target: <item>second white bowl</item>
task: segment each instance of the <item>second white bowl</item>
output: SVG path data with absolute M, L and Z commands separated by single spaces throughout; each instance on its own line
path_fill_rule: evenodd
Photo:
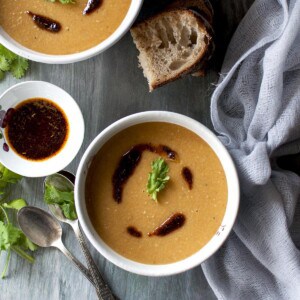
M 0 43 L 13 52 L 23 57 L 33 61 L 45 63 L 50 64 L 63 64 L 72 63 L 88 59 L 104 51 L 112 46 L 127 33 L 138 15 L 143 3 L 143 0 L 132 0 L 129 10 L 126 16 L 120 25 L 114 33 L 105 40 L 96 46 L 92 48 L 79 53 L 70 54 L 66 55 L 50 55 L 41 53 L 27 48 L 23 46 L 17 42 L 6 33 L 3 29 L 0 23 Z M 84 32 L 81 34 L 85 34 Z

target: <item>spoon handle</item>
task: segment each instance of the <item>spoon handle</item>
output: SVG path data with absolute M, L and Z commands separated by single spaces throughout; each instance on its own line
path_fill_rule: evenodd
M 60 240 L 53 244 L 53 246 L 57 248 L 73 263 L 83 274 L 94 286 L 94 282 L 92 277 L 89 271 L 78 259 L 74 257 L 64 245 L 61 240 Z
M 114 300 L 115 298 L 112 293 L 106 282 L 105 282 L 94 261 L 91 255 L 83 236 L 82 232 L 80 228 L 79 222 L 78 220 L 73 223 L 72 224 L 73 229 L 81 247 L 87 262 L 88 267 L 92 276 L 98 297 L 102 300 Z

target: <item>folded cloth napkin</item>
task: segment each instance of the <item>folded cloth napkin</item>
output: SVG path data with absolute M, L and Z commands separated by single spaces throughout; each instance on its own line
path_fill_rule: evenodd
M 231 154 L 238 170 L 241 186 L 241 202 L 239 214 L 233 232 L 223 247 L 211 258 L 202 265 L 203 270 L 210 285 L 219 299 L 241 300 L 252 299 L 300 299 L 300 253 L 290 237 L 289 228 L 293 220 L 296 204 L 300 194 L 300 178 L 294 173 L 279 169 L 275 163 L 278 156 L 300 152 L 300 0 L 256 0 L 239 26 L 231 41 L 223 64 L 220 82 L 212 97 L 211 114 L 215 130 L 220 134 L 220 138 Z

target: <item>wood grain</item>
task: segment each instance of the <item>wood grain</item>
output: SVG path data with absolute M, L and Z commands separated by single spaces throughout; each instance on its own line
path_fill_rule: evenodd
M 218 79 L 218 74 L 228 42 L 237 25 L 251 4 L 254 0 L 237 0 L 213 1 L 217 18 L 216 31 L 219 46 L 213 66 L 204 79 L 189 77 L 165 86 L 150 94 L 141 70 L 137 66 L 137 52 L 128 34 L 117 44 L 103 54 L 84 62 L 68 65 L 48 65 L 36 63 L 31 63 L 31 68 L 24 80 L 41 80 L 48 81 L 61 87 L 70 93 L 78 103 L 83 113 L 86 126 L 86 136 L 82 147 L 79 153 L 68 169 L 74 173 L 86 148 L 96 135 L 107 126 L 120 118 L 136 112 L 151 110 L 167 110 L 181 113 L 189 116 L 201 122 L 207 126 L 212 127 L 210 119 L 210 96 Z M 40 249 L 36 254 L 36 263 L 31 265 L 16 256 L 12 255 L 8 278 L 0 282 L 0 300 L 81 299 L 96 299 L 96 295 L 90 283 L 55 249 Z M 176 276 L 161 278 L 153 278 L 134 275 L 120 269 L 107 261 L 90 246 L 92 254 L 97 263 L 116 295 L 121 299 L 215 299 L 214 295 L 210 289 L 200 267 Z M 45 208 L 42 199 L 42 179 L 25 179 L 14 191 L 12 197 L 24 197 L 30 204 Z M 69 249 L 82 261 L 85 261 L 74 236 L 68 227 L 64 226 L 64 240 Z M 18 81 L 8 76 L 4 81 L 0 82 L 0 94 Z M 5 257 L 1 257 L 1 268 Z

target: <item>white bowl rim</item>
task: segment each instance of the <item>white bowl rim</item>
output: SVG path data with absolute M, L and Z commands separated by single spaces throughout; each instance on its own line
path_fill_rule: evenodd
M 32 173 L 33 169 L 29 169 L 24 172 L 21 171 L 17 168 L 12 168 L 10 164 L 8 165 L 5 159 L 0 156 L 0 162 L 6 167 L 12 171 L 22 176 L 27 177 L 33 178 L 40 177 L 44 177 L 59 171 L 69 165 L 79 151 L 82 145 L 84 137 L 85 128 L 83 116 L 80 107 L 71 95 L 63 89 L 51 83 L 44 81 L 26 81 L 19 83 L 12 86 L 3 92 L 0 96 L 0 101 L 8 94 L 14 90 L 20 88 L 32 85 L 37 85 L 44 86 L 44 88 L 52 89 L 60 92 L 60 93 L 65 95 L 69 103 L 72 103 L 73 109 L 77 115 L 72 116 L 72 120 L 76 119 L 76 123 L 81 130 L 77 131 L 76 148 L 73 147 L 72 154 L 68 151 L 68 155 L 65 155 L 64 151 L 67 144 L 73 144 L 69 136 L 66 143 L 60 151 L 60 152 L 46 160 L 38 161 L 30 161 L 23 158 L 15 153 L 14 155 L 18 160 L 23 161 L 28 164 L 30 163 L 36 166 L 40 166 L 38 171 L 36 173 Z M 45 162 L 49 165 L 56 157 L 60 157 L 62 154 L 65 157 L 63 161 L 60 165 L 53 165 L 50 169 L 48 168 L 42 169 L 42 167 Z M 48 99 L 50 100 L 60 107 L 62 105 L 56 101 L 56 99 Z M 26 100 L 27 99 L 20 98 L 20 100 L 16 102 L 14 106 Z M 67 116 L 70 124 L 70 115 L 64 108 L 64 112 Z M 44 98 L 42 95 L 37 94 L 31 98 L 37 98 L 39 97 Z M 9 150 L 13 152 L 15 150 Z
M 216 252 L 226 240 L 232 229 L 236 219 L 239 207 L 240 194 L 238 177 L 236 169 L 232 159 L 227 150 L 213 132 L 199 122 L 191 118 L 181 114 L 165 111 L 146 111 L 127 116 L 115 122 L 103 130 L 91 143 L 85 152 L 81 160 L 76 174 L 75 191 L 75 203 L 80 223 L 88 239 L 97 250 L 101 254 L 112 263 L 123 269 L 140 275 L 157 277 L 177 274 L 188 270 L 202 263 Z M 84 196 L 85 192 L 84 189 L 87 170 L 94 155 L 93 152 L 97 153 L 104 143 L 117 133 L 131 126 L 138 124 L 149 122 L 164 122 L 176 124 L 186 128 L 194 132 L 208 143 L 218 157 L 224 169 L 227 181 L 228 191 L 228 199 L 225 213 L 220 228 L 207 244 L 194 254 L 183 260 L 174 263 L 159 265 L 152 265 L 139 263 L 126 258 L 117 253 L 104 242 L 102 240 L 93 227 L 87 213 Z M 198 133 L 191 129 L 193 126 L 199 130 Z M 223 226 L 226 219 L 225 228 Z M 217 148 L 219 153 L 214 150 Z
M 13 52 L 20 56 L 33 61 L 49 64 L 64 64 L 73 63 L 85 60 L 97 55 L 102 52 L 106 50 L 112 46 L 120 40 L 128 31 L 134 22 L 138 15 L 142 6 L 144 0 L 131 0 L 130 6 L 128 11 L 125 17 L 117 29 L 106 39 L 97 45 L 91 48 L 78 53 L 69 54 L 65 55 L 52 55 L 46 54 L 32 50 L 22 45 L 17 42 L 6 33 L 0 25 L 0 43 Z

